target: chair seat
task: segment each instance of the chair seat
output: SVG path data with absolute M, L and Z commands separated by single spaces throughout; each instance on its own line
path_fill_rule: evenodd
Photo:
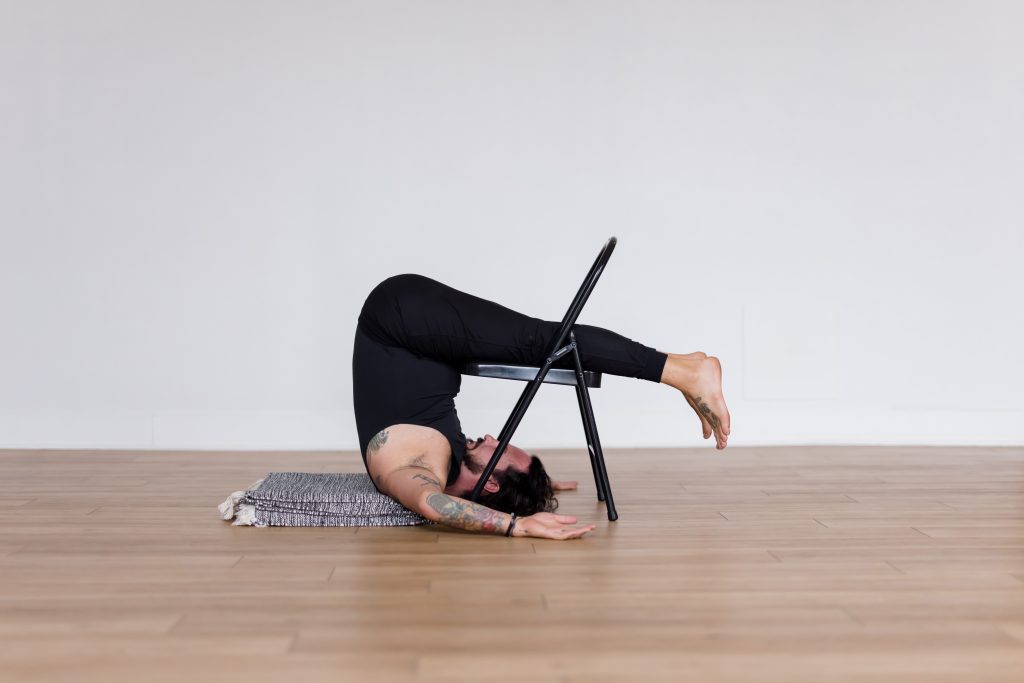
M 470 363 L 462 366 L 459 371 L 464 375 L 505 379 L 528 382 L 534 380 L 539 370 L 538 367 L 520 365 L 489 363 Z M 559 369 L 551 368 L 542 382 L 574 386 L 577 384 L 575 370 L 571 369 Z M 599 388 L 601 384 L 601 372 L 583 371 L 584 381 L 587 388 Z

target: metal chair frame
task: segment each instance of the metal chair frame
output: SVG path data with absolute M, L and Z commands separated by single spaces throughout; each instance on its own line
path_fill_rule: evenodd
M 574 384 L 597 490 L 597 499 L 606 503 L 608 519 L 614 522 L 618 517 L 610 487 L 588 387 L 600 387 L 600 373 L 583 370 L 574 330 L 577 319 L 608 262 L 617 242 L 613 235 L 603 246 L 562 320 L 559 332 L 549 354 L 540 368 L 502 364 L 473 364 L 464 368 L 464 374 L 515 379 L 528 382 L 498 437 L 499 443 L 470 496 L 470 500 L 476 501 L 500 459 L 542 383 Z M 553 369 L 551 365 L 567 354 L 572 354 L 575 370 Z M 546 380 L 550 373 L 553 377 Z

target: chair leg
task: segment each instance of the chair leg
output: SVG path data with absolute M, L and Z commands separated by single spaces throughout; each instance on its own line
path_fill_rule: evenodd
M 582 366 L 575 340 L 574 333 L 570 333 L 572 352 L 576 369 L 577 381 L 577 386 L 580 391 L 581 402 L 584 413 L 584 418 L 594 442 L 594 458 L 601 486 L 604 492 L 607 511 L 609 521 L 615 521 L 619 516 L 615 507 L 602 450 L 591 403 L 589 392 L 584 380 Z
M 604 458 L 590 400 L 589 393 L 584 386 L 583 391 L 584 404 L 594 440 L 594 454 L 598 473 L 603 486 L 606 499 L 606 504 L 609 521 L 615 521 L 618 517 L 611 490 Z
M 602 482 L 599 473 L 595 454 L 594 441 L 591 430 L 591 425 L 587 419 L 582 392 L 578 384 L 575 387 L 582 424 L 584 431 L 594 478 L 598 501 L 604 502 L 606 498 Z
M 528 383 L 521 395 L 512 413 L 509 417 L 498 436 L 498 444 L 480 478 L 470 495 L 469 500 L 475 502 L 478 498 L 501 457 L 507 448 L 518 425 L 532 401 L 541 382 L 536 380 Z
M 566 346 L 559 349 L 546 359 L 545 364 L 539 369 L 535 379 L 529 382 L 524 389 L 513 411 L 500 432 L 497 446 L 469 497 L 470 501 L 476 501 L 482 492 L 485 485 L 510 442 L 513 435 L 521 420 L 554 362 L 575 347 Z

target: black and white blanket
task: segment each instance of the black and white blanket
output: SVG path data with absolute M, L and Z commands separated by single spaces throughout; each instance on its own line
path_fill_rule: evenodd
M 232 493 L 218 508 L 224 520 L 233 520 L 232 525 L 273 526 L 403 526 L 429 524 L 429 521 L 376 490 L 368 475 L 364 473 L 322 473 L 272 472 L 245 490 Z

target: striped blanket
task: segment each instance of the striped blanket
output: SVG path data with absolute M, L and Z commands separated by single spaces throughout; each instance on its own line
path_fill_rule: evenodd
M 233 520 L 232 525 L 273 526 L 403 526 L 429 524 L 429 521 L 378 491 L 365 473 L 320 473 L 272 472 L 245 490 L 232 493 L 218 508 L 224 520 Z

